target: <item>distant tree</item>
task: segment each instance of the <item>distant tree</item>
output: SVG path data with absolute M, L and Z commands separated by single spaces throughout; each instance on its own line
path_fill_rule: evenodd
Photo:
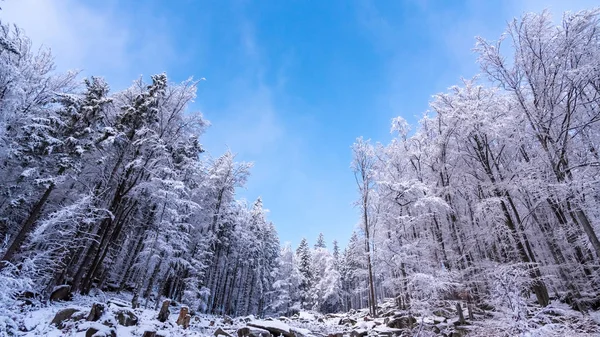
M 314 248 L 326 248 L 326 245 L 325 240 L 323 234 L 324 233 L 320 233 L 315 244 Z

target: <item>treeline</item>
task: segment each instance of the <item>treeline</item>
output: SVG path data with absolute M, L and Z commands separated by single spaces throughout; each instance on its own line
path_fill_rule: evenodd
M 251 164 L 235 162 L 234 154 L 228 152 L 217 158 L 205 154 L 199 140 L 208 123 L 201 114 L 188 111 L 196 92 L 196 81 L 170 83 L 165 74 L 153 75 L 149 84 L 140 79 L 124 91 L 110 92 L 108 84 L 96 76 L 80 81 L 75 73 L 55 73 L 52 56 L 45 49 L 34 53 L 29 39 L 16 27 L 0 23 L 0 239 L 0 285 L 12 295 L 24 290 L 34 290 L 45 298 L 58 285 L 69 285 L 74 293 L 88 294 L 97 289 L 133 292 L 136 304 L 157 304 L 163 296 L 191 305 L 192 310 L 236 315 L 263 314 L 271 300 L 270 294 L 279 251 L 279 240 L 273 224 L 268 221 L 260 199 L 249 205 L 236 199 L 235 189 L 245 184 Z
M 600 179 L 600 9 L 566 14 L 559 25 L 554 24 L 548 13 L 526 15 L 510 23 L 506 32 L 497 43 L 478 38 L 476 48 L 484 79 L 467 80 L 434 97 L 427 112 L 413 132 L 403 118 L 394 119 L 392 128 L 395 138 L 386 146 L 359 139 L 354 145 L 354 169 L 360 194 L 362 251 L 364 255 L 359 296 L 351 305 L 358 308 L 370 301 L 370 285 L 376 298 L 395 297 L 400 307 L 428 312 L 438 300 L 451 298 L 490 303 L 512 316 L 512 323 L 529 318 L 525 301 L 530 295 L 543 308 L 553 299 L 569 303 L 575 309 L 584 312 L 600 308 Z M 367 263 L 369 257 L 372 261 L 371 283 Z

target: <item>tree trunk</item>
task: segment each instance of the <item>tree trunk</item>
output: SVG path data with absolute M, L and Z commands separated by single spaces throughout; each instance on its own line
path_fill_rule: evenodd
M 18 251 L 21 247 L 27 236 L 31 231 L 35 222 L 40 214 L 44 206 L 55 187 L 52 183 L 46 190 L 42 196 L 34 206 L 31 211 L 29 215 L 21 227 L 21 228 L 4 254 L 1 260 L 2 261 L 10 262 L 14 256 Z M 0 263 L 0 271 L 7 265 L 4 263 Z

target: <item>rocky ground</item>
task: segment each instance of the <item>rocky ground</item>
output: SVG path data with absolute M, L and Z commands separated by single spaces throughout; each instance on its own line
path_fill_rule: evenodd
M 13 320 L 19 322 L 22 336 L 84 336 L 88 337 L 115 336 L 140 336 L 149 337 L 170 336 L 261 337 L 281 336 L 288 337 L 306 337 L 421 336 L 444 336 L 448 337 L 477 336 L 516 336 L 515 323 L 489 308 L 457 306 L 455 301 L 441 301 L 428 316 L 396 309 L 392 301 L 386 301 L 379 306 L 379 317 L 373 318 L 364 310 L 324 315 L 312 312 L 301 312 L 291 317 L 275 317 L 258 319 L 252 316 L 232 318 L 227 316 L 191 315 L 187 307 L 168 301 L 163 301 L 161 308 L 147 307 L 142 302 L 140 308 L 132 308 L 128 296 L 99 293 L 94 296 L 79 297 L 42 303 L 31 299 L 23 302 L 20 310 L 13 313 Z M 582 315 L 561 303 L 551 305 L 543 310 L 530 311 L 534 313 L 521 322 L 519 336 L 600 336 L 600 314 Z M 460 307 L 462 316 L 458 311 Z

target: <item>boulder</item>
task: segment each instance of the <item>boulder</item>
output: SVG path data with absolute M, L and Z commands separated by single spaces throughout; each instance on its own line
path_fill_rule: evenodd
M 87 321 L 98 321 L 105 311 L 105 307 L 104 304 L 98 303 L 94 303 L 87 318 Z
M 52 324 L 56 326 L 60 329 L 62 329 L 65 327 L 64 322 L 68 320 L 72 319 L 75 313 L 79 312 L 79 310 L 77 309 L 71 308 L 67 308 L 57 312 L 51 323 Z
M 247 326 L 237 330 L 237 333 L 238 337 L 271 337 L 271 333 L 267 330 L 259 328 L 248 326 Z
M 258 328 L 250 327 L 249 328 L 249 332 L 248 337 L 271 337 L 271 333 L 267 330 Z
M 439 308 L 441 309 L 434 310 L 433 313 L 436 317 L 437 316 L 443 317 L 447 319 L 453 317 L 453 313 L 449 310 L 444 308 Z
M 90 327 L 86 330 L 85 335 L 85 337 L 116 337 L 116 331 L 113 329 L 105 329 L 99 330 L 98 328 L 94 327 Z
M 388 322 L 387 325 L 388 327 L 398 329 L 405 329 L 410 328 L 416 323 L 416 319 L 412 316 L 403 316 L 401 317 L 395 317 Z
M 158 316 L 157 318 L 159 321 L 164 323 L 168 319 L 170 312 L 169 310 L 170 300 L 166 299 L 163 303 Z
M 32 292 L 33 291 L 25 291 L 17 295 L 17 299 L 24 302 L 22 303 L 25 305 L 33 305 L 35 300 L 41 298 L 40 294 Z
M 154 331 L 145 331 L 142 335 L 142 337 L 167 337 L 162 335 Z
M 296 337 L 294 333 L 293 333 L 288 325 L 282 322 L 258 321 L 253 321 L 246 324 L 251 328 L 257 328 L 261 330 L 265 330 L 276 336 L 284 335 L 282 336 L 286 337 Z
M 133 326 L 137 325 L 139 320 L 132 310 L 125 308 L 124 309 L 120 309 L 115 312 L 115 317 L 119 325 L 125 326 L 126 327 Z
M 471 330 L 460 328 L 455 328 L 455 330 L 450 333 L 449 336 L 450 337 L 463 337 L 467 336 L 470 331 Z
M 220 327 L 216 329 L 213 334 L 215 337 L 222 336 L 228 337 L 232 337 L 231 334 L 228 333 L 221 328 Z
M 390 328 L 384 327 L 381 327 L 373 329 L 379 336 L 385 336 L 389 337 L 394 336 L 398 336 L 402 335 L 403 330 L 401 329 Z
M 54 288 L 50 296 L 50 301 L 69 301 L 72 299 L 71 286 L 67 285 L 62 285 Z
M 233 323 L 233 319 L 230 317 L 226 315 L 223 318 L 223 324 L 225 324 L 232 325 Z
M 345 317 L 341 318 L 338 324 L 339 325 L 345 325 L 347 324 L 354 325 L 358 322 L 357 321 L 349 317 Z
M 127 308 L 131 306 L 128 303 L 121 301 L 117 299 L 111 299 L 107 301 L 107 304 L 112 305 L 123 308 Z
M 292 337 L 308 337 L 312 335 L 311 331 L 309 330 L 296 327 L 291 327 L 290 329 L 290 333 Z
M 368 335 L 368 331 L 365 329 L 355 329 L 350 332 L 350 337 L 364 337 Z
M 344 333 L 342 332 L 337 332 L 335 333 L 331 333 L 326 336 L 328 337 L 343 337 Z

